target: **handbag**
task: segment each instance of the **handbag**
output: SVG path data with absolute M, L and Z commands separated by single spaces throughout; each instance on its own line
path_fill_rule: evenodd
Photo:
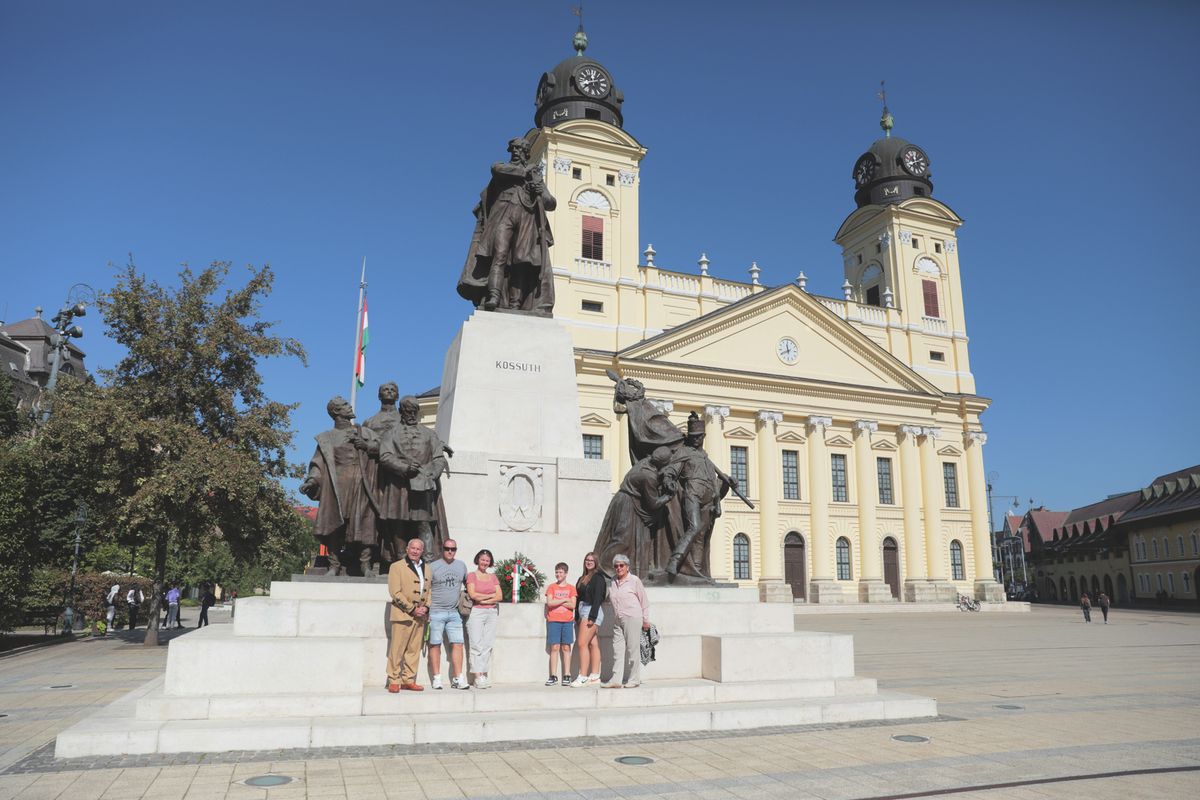
M 470 597 L 464 582 L 460 590 L 460 594 L 458 602 L 458 608 L 461 616 L 465 617 L 469 616 L 474 605 L 474 601 Z

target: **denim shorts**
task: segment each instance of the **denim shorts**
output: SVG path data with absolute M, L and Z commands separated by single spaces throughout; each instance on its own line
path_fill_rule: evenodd
M 557 622 L 547 620 L 547 645 L 567 645 L 569 646 L 574 644 L 574 622 Z
M 586 603 L 582 603 L 579 605 L 578 618 L 581 623 L 586 623 L 591 611 L 591 605 Z M 602 625 L 604 620 L 604 612 L 602 606 L 598 612 L 595 624 L 598 627 Z
M 448 610 L 430 610 L 429 645 L 440 646 L 443 642 L 443 634 L 448 639 L 450 644 L 464 644 L 462 617 L 460 611 L 456 608 Z

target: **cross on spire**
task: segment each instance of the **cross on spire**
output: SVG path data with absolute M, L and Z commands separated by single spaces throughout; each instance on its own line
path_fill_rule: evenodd
M 887 104 L 885 81 L 881 80 L 880 85 L 880 89 L 877 95 L 882 104 L 882 111 L 880 121 L 880 127 L 884 132 L 886 137 L 890 137 L 890 132 L 894 125 L 894 119 L 889 110 Z

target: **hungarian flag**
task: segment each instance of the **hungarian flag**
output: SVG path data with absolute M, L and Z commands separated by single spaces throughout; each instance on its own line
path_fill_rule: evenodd
M 356 384 L 360 389 L 365 385 L 365 352 L 369 343 L 367 298 L 364 292 L 358 323 L 358 329 L 355 370 L 354 375 Z

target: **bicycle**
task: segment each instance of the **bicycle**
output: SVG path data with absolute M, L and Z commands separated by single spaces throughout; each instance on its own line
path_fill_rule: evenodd
M 968 612 L 980 612 L 980 605 L 978 601 L 965 595 L 958 595 L 957 607 L 959 611 Z

